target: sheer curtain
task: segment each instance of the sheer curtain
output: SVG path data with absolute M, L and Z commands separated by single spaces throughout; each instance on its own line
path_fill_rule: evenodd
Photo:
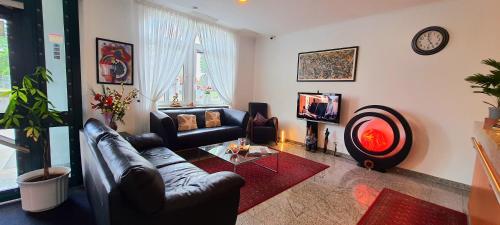
M 205 59 L 207 63 L 208 73 L 209 78 L 223 100 L 230 105 L 232 106 L 235 86 L 236 56 L 236 42 L 234 34 L 231 32 L 213 25 L 202 23 L 197 23 L 198 32 L 200 37 Z
M 196 34 L 196 25 L 195 21 L 168 10 L 148 5 L 145 3 L 137 3 L 139 22 L 138 26 L 139 40 L 138 56 L 139 62 L 139 89 L 142 95 L 139 117 L 141 121 L 142 129 L 145 131 L 149 129 L 149 112 L 157 110 L 156 103 L 173 84 L 187 56 L 188 52 L 193 50 L 194 39 Z

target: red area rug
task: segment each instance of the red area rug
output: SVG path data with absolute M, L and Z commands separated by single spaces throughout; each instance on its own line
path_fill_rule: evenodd
M 467 225 L 467 216 L 463 213 L 450 209 L 422 200 L 388 189 L 383 189 L 376 199 L 358 223 L 358 225 Z
M 251 163 L 249 163 L 238 166 L 236 172 L 244 178 L 246 182 L 240 191 L 240 197 L 239 214 L 274 196 L 284 191 L 306 179 L 329 167 L 329 166 L 287 153 L 281 152 L 279 156 L 279 168 L 278 173 L 274 172 Z M 205 160 L 194 162 L 195 165 L 210 173 L 222 171 L 233 171 L 233 165 L 218 158 L 210 158 Z M 274 169 L 276 166 L 276 157 L 272 156 L 260 160 L 256 162 Z

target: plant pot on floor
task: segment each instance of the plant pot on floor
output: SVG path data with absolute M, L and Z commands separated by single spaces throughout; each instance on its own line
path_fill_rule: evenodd
M 68 181 L 70 172 L 70 168 L 64 167 L 50 167 L 49 171 L 51 178 L 47 180 L 33 181 L 34 179 L 42 177 L 44 172 L 43 169 L 32 171 L 24 174 L 18 177 L 17 181 L 19 185 L 21 195 L 22 209 L 31 212 L 39 212 L 48 210 L 56 207 L 66 201 L 68 190 Z
M 489 110 L 489 118 L 496 120 L 500 119 L 500 108 L 496 107 L 490 107 Z

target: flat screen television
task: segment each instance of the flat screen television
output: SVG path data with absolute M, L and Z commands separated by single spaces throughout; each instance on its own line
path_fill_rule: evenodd
M 299 92 L 297 102 L 297 118 L 302 119 L 313 121 L 340 124 L 341 94 L 329 93 L 313 93 Z

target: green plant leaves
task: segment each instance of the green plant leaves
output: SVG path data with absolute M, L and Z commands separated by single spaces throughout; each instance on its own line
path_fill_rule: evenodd
M 478 73 L 472 75 L 465 78 L 465 80 L 473 84 L 470 88 L 478 89 L 482 89 L 473 91 L 473 93 L 479 93 L 488 95 L 493 96 L 497 98 L 497 106 L 495 107 L 500 107 L 500 63 L 493 59 L 487 59 L 482 61 L 483 64 L 493 67 L 494 69 L 490 71 L 492 73 L 486 75 Z M 487 103 L 491 105 L 493 104 Z
M 38 88 L 39 84 L 47 83 L 53 81 L 50 71 L 42 67 L 36 67 L 34 74 L 24 75 L 22 82 L 22 87 L 16 86 L 12 86 L 11 90 L 0 95 L 3 96 L 10 96 L 8 105 L 3 117 L 0 120 L 0 124 L 4 125 L 5 128 L 9 128 L 13 127 L 22 128 L 28 138 L 30 138 L 37 142 L 43 134 L 42 129 L 49 121 L 54 121 L 62 125 L 63 121 L 60 112 L 54 109 L 54 105 L 49 101 L 46 94 L 42 90 Z M 28 122 L 23 122 L 23 120 Z

